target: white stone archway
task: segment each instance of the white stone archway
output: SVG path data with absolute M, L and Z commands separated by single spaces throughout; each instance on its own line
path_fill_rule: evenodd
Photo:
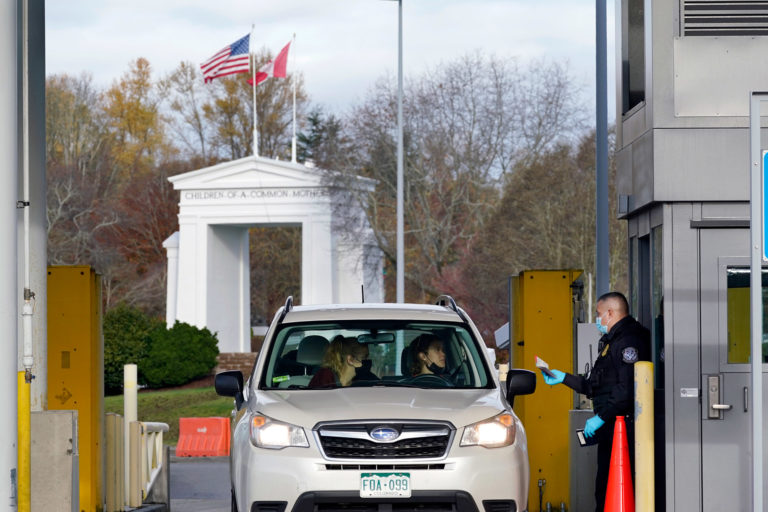
M 301 266 L 301 304 L 360 303 L 363 285 L 366 302 L 383 302 L 382 259 L 362 210 L 349 201 L 343 214 L 331 206 L 333 196 L 322 182 L 322 171 L 302 165 L 256 157 L 248 157 L 171 177 L 174 188 L 180 191 L 179 230 L 164 242 L 168 258 L 167 321 L 171 326 L 177 319 L 218 333 L 220 352 L 250 352 L 250 273 L 248 228 L 255 226 L 300 226 L 302 231 Z M 348 218 L 360 218 L 365 228 L 354 237 L 342 236 L 340 217 Z M 360 187 L 373 188 L 374 181 L 361 178 L 356 181 Z

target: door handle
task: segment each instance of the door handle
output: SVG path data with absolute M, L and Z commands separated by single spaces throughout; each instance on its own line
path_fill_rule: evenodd
M 723 411 L 727 411 L 732 409 L 733 405 L 718 403 L 722 401 L 721 388 L 721 379 L 720 375 L 707 375 L 707 386 L 708 406 L 707 419 L 723 419 Z
M 747 386 L 743 387 L 744 411 L 745 413 L 748 412 L 749 395 L 748 388 Z

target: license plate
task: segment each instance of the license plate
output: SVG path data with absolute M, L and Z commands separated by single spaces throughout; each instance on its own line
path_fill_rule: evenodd
M 360 498 L 390 498 L 394 497 L 399 498 L 407 498 L 411 497 L 410 473 L 361 473 L 360 494 Z

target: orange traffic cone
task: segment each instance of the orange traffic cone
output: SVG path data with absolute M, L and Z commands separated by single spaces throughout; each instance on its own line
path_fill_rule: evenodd
M 620 416 L 616 418 L 609 473 L 604 512 L 635 512 L 635 507 L 629 456 L 624 418 Z

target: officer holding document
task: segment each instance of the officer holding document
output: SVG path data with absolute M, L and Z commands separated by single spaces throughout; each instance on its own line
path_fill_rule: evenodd
M 599 297 L 596 307 L 597 317 L 596 326 L 602 334 L 598 347 L 598 354 L 591 371 L 587 376 L 572 375 L 555 369 L 542 371 L 546 383 L 550 385 L 564 384 L 579 393 L 591 398 L 595 415 L 586 421 L 583 434 L 588 438 L 597 437 L 598 459 L 595 487 L 596 511 L 603 512 L 610 462 L 615 420 L 616 416 L 625 416 L 631 466 L 634 471 L 634 435 L 633 414 L 634 392 L 634 362 L 650 360 L 650 332 L 629 315 L 629 308 L 625 296 L 618 292 L 609 292 Z

